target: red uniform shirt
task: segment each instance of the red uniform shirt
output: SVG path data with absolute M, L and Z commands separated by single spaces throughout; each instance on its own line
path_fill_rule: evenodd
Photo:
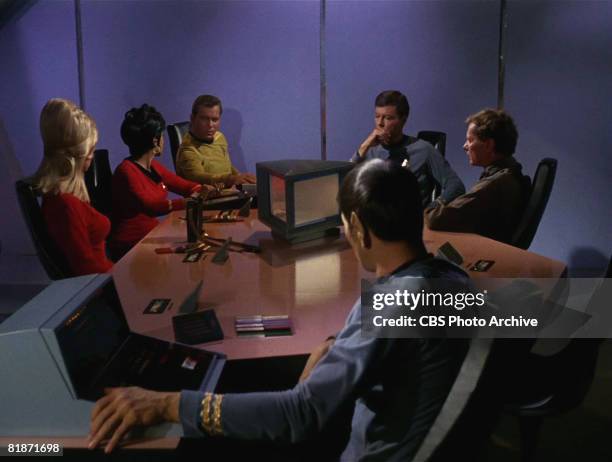
M 110 230 L 110 222 L 108 218 L 93 208 L 90 204 L 79 199 L 71 194 L 45 194 L 42 200 L 42 213 L 50 236 L 65 257 L 73 276 L 106 272 L 112 268 L 112 262 L 107 258 L 105 248 L 105 240 Z
M 181 195 L 187 196 L 201 188 L 199 184 L 182 179 L 168 170 L 161 164 L 153 159 L 150 173 L 130 159 L 125 159 L 115 170 L 112 180 L 112 228 L 109 247 L 113 259 L 117 260 L 150 232 L 158 223 L 157 216 L 169 214 L 168 190 Z M 172 210 L 180 210 L 185 208 L 185 199 L 172 199 Z

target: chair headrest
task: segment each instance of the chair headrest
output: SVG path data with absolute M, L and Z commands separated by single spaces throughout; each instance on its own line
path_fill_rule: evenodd
M 531 243 L 539 225 L 551 193 L 556 173 L 557 165 L 557 159 L 545 158 L 538 164 L 531 188 L 531 193 L 519 225 L 516 230 L 512 239 L 512 244 L 523 249 L 527 249 Z
M 446 133 L 439 131 L 433 131 L 427 130 L 418 132 L 417 137 L 418 138 L 428 142 L 438 150 L 442 156 L 445 156 L 446 137 Z
M 188 132 L 190 124 L 188 121 L 183 122 L 179 122 L 174 124 L 170 124 L 167 126 L 167 130 L 170 143 L 170 146 L 173 163 L 176 169 L 176 155 L 178 151 L 180 145 L 182 141 L 182 137 Z

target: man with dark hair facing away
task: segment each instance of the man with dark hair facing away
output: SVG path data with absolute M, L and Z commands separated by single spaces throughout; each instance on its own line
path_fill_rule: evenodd
M 447 201 L 441 196 L 425 211 L 425 220 L 430 229 L 476 233 L 502 242 L 509 243 L 520 219 L 531 191 L 529 178 L 522 175 L 522 166 L 513 157 L 518 139 L 518 133 L 512 118 L 504 110 L 485 109 L 466 118 L 467 129 L 466 140 L 463 147 L 467 154 L 471 165 L 485 168 L 480 178 L 468 192 L 451 201 Z
M 354 163 L 376 158 L 385 160 L 389 159 L 408 166 L 417 178 L 422 198 L 423 207 L 431 203 L 433 190 L 439 189 L 441 198 L 448 202 L 465 192 L 463 183 L 444 158 L 430 143 L 404 134 L 403 130 L 410 112 L 410 107 L 406 96 L 394 90 L 380 92 L 375 101 L 375 126 L 371 133 L 367 136 L 351 159 Z
M 106 437 L 110 438 L 105 450 L 110 452 L 132 427 L 154 424 L 165 421 L 181 422 L 186 436 L 222 436 L 237 439 L 296 443 L 316 436 L 345 404 L 354 403 L 351 434 L 340 460 L 408 461 L 413 458 L 437 417 L 455 381 L 470 345 L 469 339 L 431 338 L 389 338 L 362 335 L 361 322 L 362 306 L 360 298 L 353 307 L 344 326 L 334 339 L 328 340 L 314 361 L 310 361 L 301 381 L 290 390 L 264 393 L 218 394 L 195 391 L 157 392 L 135 387 L 110 389 L 96 404 L 92 413 L 90 447 L 95 447 Z M 418 184 L 413 174 L 396 163 L 373 159 L 354 168 L 343 181 L 338 197 L 346 237 L 363 268 L 376 274 L 378 284 L 388 287 L 406 286 L 416 290 L 427 287 L 429 278 L 453 279 L 461 287 L 469 287 L 469 277 L 459 267 L 428 254 L 422 241 L 423 214 Z

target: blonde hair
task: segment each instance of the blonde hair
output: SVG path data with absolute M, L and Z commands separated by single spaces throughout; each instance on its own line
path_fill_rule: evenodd
M 41 112 L 40 119 L 40 130 L 44 147 L 44 157 L 38 169 L 33 178 L 33 184 L 43 194 L 57 194 L 64 193 L 71 194 L 84 201 L 89 202 L 89 196 L 84 178 L 83 165 L 86 158 L 96 145 L 98 138 L 98 133 L 96 125 L 93 119 L 71 101 L 63 99 L 51 99 L 46 103 Z

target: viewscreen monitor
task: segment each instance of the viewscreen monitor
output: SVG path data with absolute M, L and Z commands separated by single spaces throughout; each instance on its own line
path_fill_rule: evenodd
M 350 162 L 313 160 L 279 160 L 256 163 L 258 206 L 258 218 L 271 228 L 273 235 L 293 243 L 301 242 L 331 235 L 339 235 L 338 227 L 341 223 L 340 213 L 337 201 L 337 196 L 341 182 L 354 165 Z

